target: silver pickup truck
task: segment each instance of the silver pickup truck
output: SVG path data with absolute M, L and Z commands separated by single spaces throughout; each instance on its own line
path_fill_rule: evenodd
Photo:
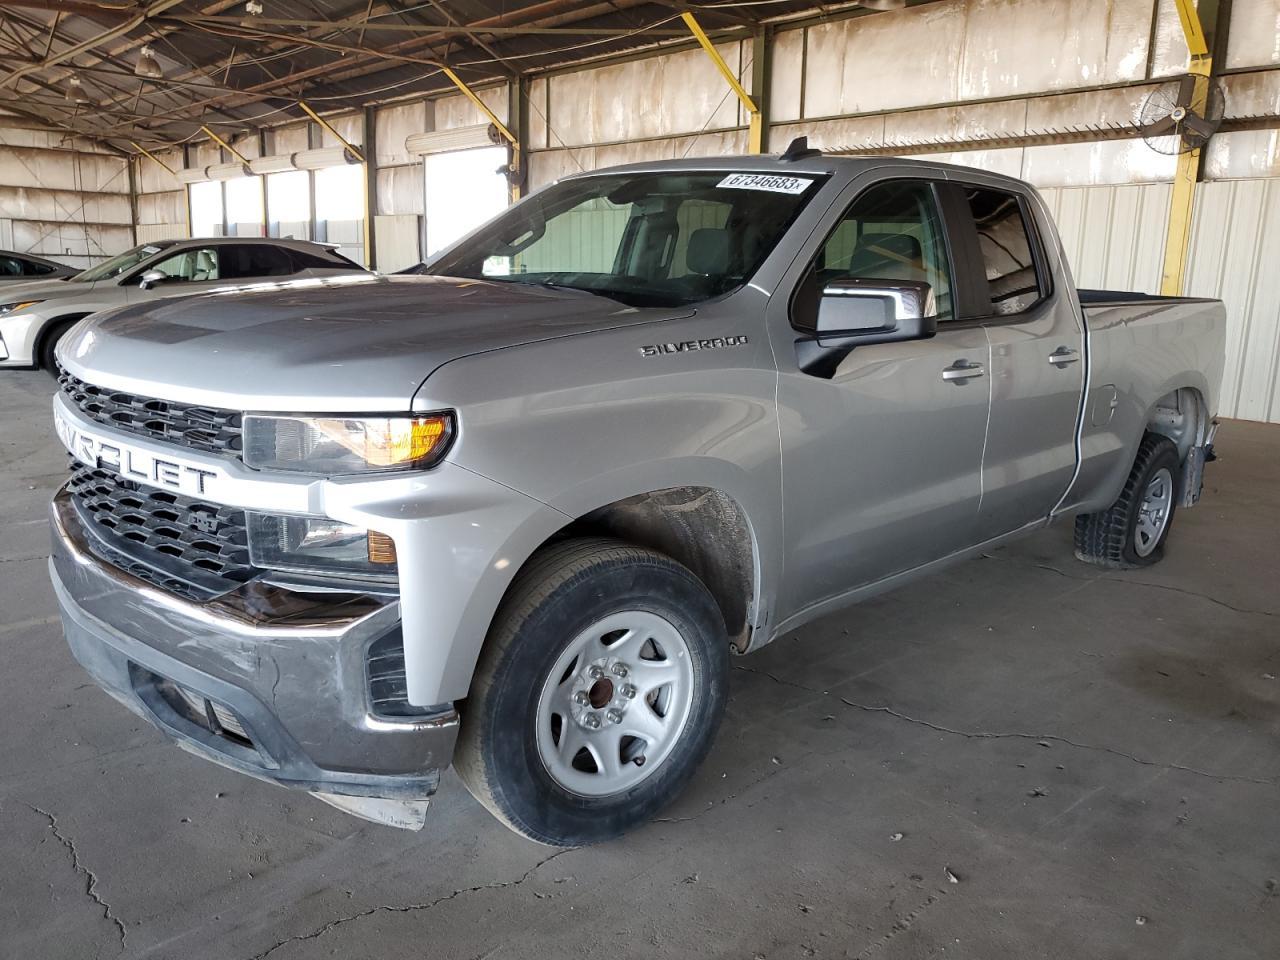
M 1076 291 L 1052 222 L 1034 188 L 1010 178 L 935 163 L 828 157 L 796 145 L 782 156 L 652 162 L 571 177 L 525 199 L 426 265 L 427 276 L 346 278 L 128 307 L 81 323 L 62 341 L 55 424 L 72 460 L 70 479 L 53 500 L 51 572 L 71 650 L 102 687 L 195 754 L 384 823 L 417 828 L 450 762 L 476 797 L 513 830 L 546 844 L 577 845 L 619 835 L 675 798 L 708 751 L 726 704 L 730 654 L 746 654 L 814 619 L 1071 516 L 1080 559 L 1115 568 L 1159 559 L 1176 509 L 1198 500 L 1224 365 L 1224 309 L 1218 301 Z

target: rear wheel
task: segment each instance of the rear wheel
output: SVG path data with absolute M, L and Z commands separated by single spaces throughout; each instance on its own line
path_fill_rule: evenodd
M 1075 554 L 1081 560 L 1103 567 L 1122 568 L 1146 566 L 1159 561 L 1163 555 L 1163 546 L 1172 524 L 1178 498 L 1179 456 L 1175 444 L 1167 437 L 1149 433 L 1144 436 L 1130 475 L 1120 496 L 1107 511 L 1077 516 L 1075 527 Z
M 615 540 L 570 540 L 546 550 L 521 573 L 497 615 L 467 701 L 455 765 L 470 791 L 510 828 L 534 840 L 551 845 L 576 846 L 613 838 L 650 818 L 681 791 L 707 753 L 723 713 L 728 679 L 728 639 L 719 609 L 702 583 L 689 570 L 662 554 Z

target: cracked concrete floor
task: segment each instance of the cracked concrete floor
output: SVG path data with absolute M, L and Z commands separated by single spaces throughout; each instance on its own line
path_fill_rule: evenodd
M 1275 956 L 1280 939 L 1280 841 L 1274 812 L 1280 796 L 1280 427 L 1226 423 L 1203 505 L 1180 515 L 1165 563 L 1138 573 L 1099 572 L 1072 559 L 1068 529 L 1054 530 L 828 619 L 736 663 L 729 714 L 718 743 L 691 789 L 656 822 L 613 845 L 556 853 L 507 834 L 449 776 L 419 835 L 366 825 L 310 799 L 234 775 L 184 754 L 89 684 L 64 647 L 45 570 L 45 504 L 65 469 L 46 414 L 52 385 L 41 373 L 0 374 L 0 650 L 0 957 L 274 958 L 714 957 L 1245 958 Z

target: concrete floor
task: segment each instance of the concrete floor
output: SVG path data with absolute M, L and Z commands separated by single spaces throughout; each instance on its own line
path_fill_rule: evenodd
M 556 853 L 519 839 L 494 823 L 450 774 L 419 835 L 366 825 L 310 798 L 251 781 L 186 755 L 90 685 L 65 648 L 46 575 L 45 504 L 65 471 L 47 416 L 52 383 L 41 373 L 0 374 L 0 651 L 0 957 L 296 958 L 757 957 L 1260 958 L 1280 951 L 1280 755 L 1280 427 L 1226 423 L 1202 507 L 1180 514 L 1165 563 L 1140 573 L 1102 573 L 1072 559 L 1068 529 L 1054 530 L 819 623 L 735 664 L 730 712 L 716 747 L 692 787 L 660 820 L 613 845 Z

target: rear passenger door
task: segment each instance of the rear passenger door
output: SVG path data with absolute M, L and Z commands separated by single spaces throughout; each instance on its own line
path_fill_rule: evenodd
M 973 284 L 982 291 L 982 321 L 991 345 L 991 413 L 983 465 L 983 491 L 978 521 L 981 540 L 996 537 L 1047 517 L 1069 486 L 1076 467 L 1076 433 L 1085 373 L 1084 340 L 1072 291 L 1055 286 L 1043 241 L 1053 233 L 1040 231 L 1032 195 L 977 183 L 961 183 L 952 188 L 960 193 L 956 207 L 960 222 L 953 227 L 957 240 L 981 254 Z

